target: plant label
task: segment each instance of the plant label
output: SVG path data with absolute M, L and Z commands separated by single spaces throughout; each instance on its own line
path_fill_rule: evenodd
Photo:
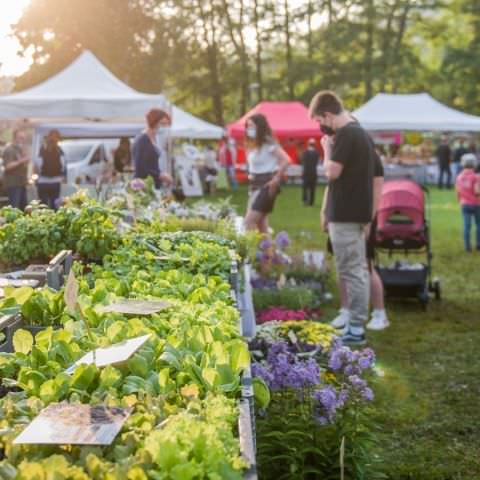
M 98 310 L 102 313 L 114 313 L 136 315 L 150 315 L 156 313 L 169 307 L 171 305 L 167 302 L 163 301 L 135 300 L 137 299 L 122 299 L 111 304 L 99 307 Z
M 13 442 L 15 444 L 44 444 L 67 445 L 110 445 L 118 434 L 131 412 L 131 409 L 112 407 L 77 404 L 60 403 L 49 405 L 33 420 Z
M 94 364 L 98 367 L 105 367 L 103 366 L 118 364 L 126 361 L 150 338 L 150 334 L 133 338 L 120 343 L 115 344 L 109 347 L 96 349 L 86 354 L 65 371 L 68 374 L 73 374 L 77 366 L 84 364 Z
M 76 307 L 78 298 L 78 292 L 79 288 L 78 283 L 72 270 L 70 270 L 67 280 L 65 288 L 64 297 L 65 303 L 69 311 L 73 313 Z

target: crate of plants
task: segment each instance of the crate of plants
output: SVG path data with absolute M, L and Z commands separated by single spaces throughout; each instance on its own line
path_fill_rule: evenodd
M 0 357 L 0 374 L 3 384 L 21 391 L 9 393 L 0 400 L 2 410 L 0 448 L 5 458 L 0 462 L 0 472 L 8 478 L 27 478 L 33 473 L 42 476 L 53 469 L 67 479 L 144 478 L 241 478 L 253 468 L 251 429 L 246 431 L 248 441 L 239 440 L 245 436 L 245 413 L 242 398 L 242 373 L 250 364 L 248 348 L 238 329 L 239 314 L 231 298 L 229 280 L 231 260 L 228 247 L 193 238 L 178 240 L 143 231 L 130 234 L 98 264 L 87 271 L 80 265 L 74 267 L 76 288 L 66 296 L 65 287 L 57 293 L 61 297 L 36 298 L 32 295 L 22 304 L 22 310 L 30 303 L 32 316 L 37 318 L 40 301 L 49 303 L 40 320 L 50 326 L 34 336 L 26 329 L 17 329 L 14 344 L 15 352 Z M 29 424 L 51 408 L 112 408 L 124 415 L 122 426 L 108 445 L 73 443 L 44 446 L 34 443 L 22 443 Z M 141 338 L 145 340 L 129 357 L 105 363 L 96 362 L 110 350 L 124 349 L 128 343 Z M 58 321 L 63 325 L 59 330 L 51 327 Z M 69 420 L 79 422 L 81 416 Z M 148 310 L 138 310 L 140 304 Z
M 252 274 L 253 298 L 257 321 L 259 323 L 274 320 L 301 320 L 306 319 L 317 320 L 321 318 L 321 306 L 325 296 L 326 272 L 321 261 L 318 266 L 313 262 L 305 261 L 305 252 L 296 253 L 297 247 L 292 244 L 286 232 L 280 232 L 273 240 L 265 237 L 259 242 L 256 255 L 256 260 Z

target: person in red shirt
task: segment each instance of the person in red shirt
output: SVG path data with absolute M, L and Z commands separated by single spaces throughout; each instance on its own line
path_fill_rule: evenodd
M 472 251 L 470 235 L 471 232 L 472 220 L 474 220 L 476 225 L 476 250 L 480 252 L 480 176 L 474 172 L 477 164 L 477 159 L 474 154 L 468 153 L 462 156 L 461 161 L 463 170 L 456 179 L 456 188 L 458 199 L 461 205 L 464 227 L 464 242 L 465 250 L 469 252 Z
M 225 136 L 219 151 L 219 162 L 221 166 L 225 169 L 226 174 L 230 187 L 234 191 L 236 191 L 238 187 L 238 184 L 236 176 L 236 160 L 236 147 L 234 139 L 231 139 Z

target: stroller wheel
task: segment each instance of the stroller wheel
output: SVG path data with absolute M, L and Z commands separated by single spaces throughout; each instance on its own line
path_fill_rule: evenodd
M 435 300 L 440 301 L 441 299 L 441 287 L 440 280 L 437 278 L 436 277 L 433 281 L 433 291 L 435 296 Z
M 427 308 L 429 300 L 428 287 L 427 287 L 420 292 L 419 291 L 418 298 L 424 310 L 427 310 Z

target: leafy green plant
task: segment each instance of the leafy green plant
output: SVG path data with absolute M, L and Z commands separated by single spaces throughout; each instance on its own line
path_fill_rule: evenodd
M 253 292 L 253 298 L 255 310 L 260 311 L 272 306 L 280 306 L 289 309 L 311 309 L 317 307 L 320 303 L 320 299 L 316 296 L 314 291 L 304 287 L 285 287 L 287 288 L 271 289 L 255 289 Z

